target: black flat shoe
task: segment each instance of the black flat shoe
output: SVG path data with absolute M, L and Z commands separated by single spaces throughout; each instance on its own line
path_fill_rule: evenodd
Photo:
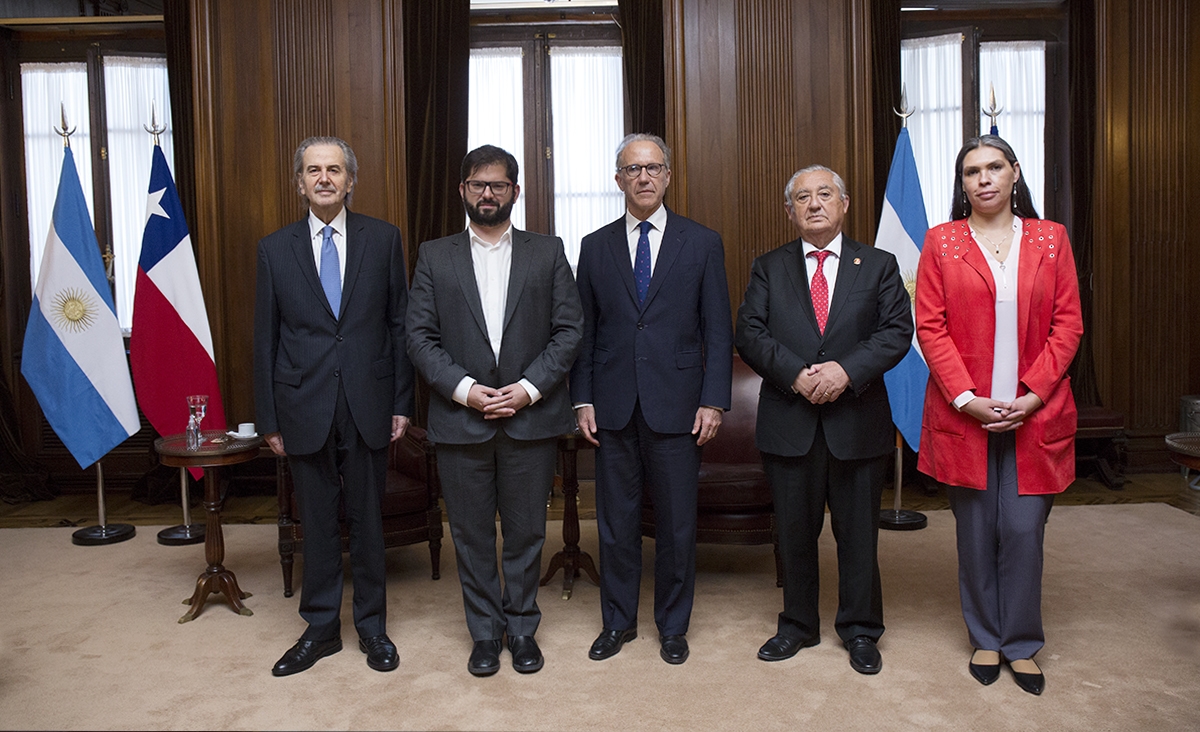
M 819 635 L 804 639 L 794 638 L 782 635 L 776 635 L 768 640 L 759 650 L 757 656 L 761 660 L 771 662 L 786 660 L 792 658 L 800 649 L 815 646 L 820 643 Z
M 475 641 L 468 663 L 468 670 L 472 675 L 480 677 L 489 676 L 496 673 L 500 666 L 499 656 L 502 646 L 501 639 Z
M 593 643 L 588 654 L 590 659 L 599 661 L 609 658 L 617 654 L 625 643 L 637 638 L 637 630 L 635 628 L 626 630 L 616 630 L 604 629 Z
M 670 664 L 676 665 L 684 663 L 690 654 L 687 641 L 685 635 L 676 635 L 662 636 L 660 640 L 661 646 L 660 651 L 660 655 L 663 660 Z
M 1011 661 L 1005 661 L 1006 665 L 1008 665 L 1013 676 L 1015 683 L 1023 690 L 1034 695 L 1039 695 L 1045 690 L 1045 677 L 1043 673 L 1028 673 L 1018 672 L 1012 669 Z M 1032 663 L 1032 659 L 1016 659 L 1019 660 L 1030 660 Z
M 1000 674 L 1000 664 L 975 664 L 972 659 L 968 665 L 970 675 L 983 685 L 989 685 L 996 681 Z M 974 652 L 971 657 L 974 658 Z
M 870 675 L 879 673 L 882 665 L 881 655 L 877 648 L 875 641 L 866 636 L 858 636 L 844 643 L 849 653 L 851 667 L 858 673 Z
M 371 638 L 359 638 L 359 649 L 366 654 L 367 665 L 372 669 L 383 672 L 393 670 L 398 667 L 399 661 L 397 648 L 385 633 Z
M 272 669 L 272 675 L 279 677 L 298 673 L 311 668 L 319 659 L 341 651 L 343 647 L 341 637 L 336 637 L 322 641 L 313 641 L 301 639 L 282 656 Z
M 542 669 L 544 662 L 543 656 L 533 636 L 517 636 L 508 638 L 508 647 L 512 657 L 513 668 L 520 673 L 533 673 Z

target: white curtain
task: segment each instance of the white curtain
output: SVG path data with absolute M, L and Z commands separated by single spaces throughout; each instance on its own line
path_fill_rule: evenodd
M 29 232 L 31 291 L 35 288 L 47 237 L 49 233 L 58 184 L 63 162 L 63 140 L 53 129 L 62 125 L 62 114 L 65 109 L 68 127 L 77 127 L 70 141 L 88 209 L 94 223 L 91 151 L 87 72 L 84 62 L 74 63 L 22 63 L 21 70 L 25 142 L 26 180 Z
M 616 147 L 624 136 L 624 122 L 621 47 L 560 47 L 551 48 L 551 90 L 553 125 L 553 158 L 555 189 L 555 233 L 562 238 L 572 267 L 576 266 L 582 237 L 617 218 L 623 213 L 623 195 L 614 183 Z
M 160 137 L 160 144 L 173 175 L 172 128 L 166 62 L 163 58 L 109 56 L 104 58 L 104 65 L 108 145 L 108 168 L 110 181 L 116 303 L 119 323 L 127 331 L 131 328 L 134 293 L 140 251 L 146 220 L 147 198 L 154 141 L 142 126 L 150 126 L 152 107 L 159 125 L 167 129 Z
M 917 111 L 907 120 L 928 220 L 931 226 L 948 220 L 953 190 L 955 157 L 963 142 L 962 55 L 963 35 L 955 34 L 903 40 L 901 46 L 901 77 L 907 93 L 908 104 Z
M 518 46 L 471 49 L 469 70 L 468 151 L 485 144 L 492 144 L 507 150 L 521 163 L 524 159 L 524 133 L 522 50 Z M 518 228 L 525 228 L 525 205 L 523 196 L 517 199 L 512 212 L 511 222 Z M 524 167 L 522 163 L 517 183 L 524 184 Z
M 1044 41 L 1016 41 L 1012 42 L 986 42 L 980 44 L 980 108 L 989 108 L 991 89 L 995 89 L 996 107 L 1004 109 L 997 119 L 998 132 L 1013 148 L 1021 164 L 1022 172 L 1040 214 L 1044 216 L 1044 191 L 1047 174 L 1045 156 L 1045 122 L 1046 116 L 1045 85 L 1046 73 Z M 981 117 L 981 134 L 990 132 L 991 120 L 986 115 Z

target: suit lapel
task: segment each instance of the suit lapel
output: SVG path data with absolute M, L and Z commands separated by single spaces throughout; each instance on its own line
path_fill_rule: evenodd
M 783 260 L 784 266 L 796 292 L 797 298 L 801 305 L 801 310 L 805 315 L 815 334 L 820 338 L 821 334 L 817 325 L 806 267 L 804 261 L 802 240 L 798 239 L 787 245 Z
M 455 236 L 451 250 L 452 265 L 464 297 L 475 320 L 486 341 L 490 343 L 473 264 L 470 239 L 469 235 L 465 231 Z
M 963 243 L 964 250 L 961 256 L 962 260 L 978 273 L 984 279 L 994 303 L 996 296 L 995 282 L 990 269 L 978 244 L 971 235 L 969 226 L 965 219 L 955 223 L 959 224 L 952 228 L 953 236 Z
M 315 298 L 332 318 L 333 312 L 320 281 L 319 274 L 313 252 L 311 235 L 307 216 L 292 227 L 292 250 L 302 275 L 313 291 Z
M 835 282 L 834 292 L 830 305 L 825 331 L 828 332 L 836 320 L 841 309 L 853 290 L 857 277 L 861 270 L 861 257 L 858 256 L 862 245 L 855 241 L 850 239 L 843 234 L 840 260 L 838 264 L 838 272 Z
M 527 277 L 533 253 L 533 244 L 527 232 L 513 228 L 509 279 L 502 330 L 506 331 L 521 295 Z
M 344 314 L 360 272 L 367 244 L 364 223 L 357 215 L 347 210 L 346 221 L 347 234 L 345 238 L 346 248 L 346 263 L 342 287 L 341 301 L 338 312 Z
M 655 260 L 651 279 L 644 302 L 640 305 L 640 309 L 644 310 L 651 302 L 667 277 L 683 248 L 685 244 L 683 227 L 677 223 L 679 219 L 668 210 L 667 223 L 660 244 L 658 254 Z M 630 280 L 632 283 L 632 265 L 630 265 Z M 636 286 L 634 290 L 636 303 Z
M 1024 343 L 1028 327 L 1035 280 L 1041 265 L 1045 251 L 1034 235 L 1032 220 L 1024 219 L 1019 256 L 1017 284 L 1018 288 L 1017 298 L 1018 314 L 1018 343 Z
M 629 252 L 628 236 L 625 227 L 625 218 L 624 213 L 621 218 L 611 224 L 606 243 L 610 255 L 613 259 L 617 274 L 625 286 L 636 309 L 638 306 L 638 302 L 631 258 Z

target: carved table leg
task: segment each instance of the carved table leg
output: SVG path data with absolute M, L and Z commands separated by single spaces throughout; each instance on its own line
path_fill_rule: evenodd
M 209 594 L 220 593 L 226 597 L 233 610 L 242 615 L 253 615 L 252 611 L 244 606 L 241 600 L 250 597 L 250 593 L 241 591 L 233 572 L 223 567 L 224 545 L 220 514 L 223 503 L 222 483 L 226 478 L 224 468 L 211 466 L 205 479 L 205 497 L 204 506 L 206 510 L 205 551 L 208 568 L 199 576 L 194 594 L 183 602 L 191 606 L 188 612 L 180 618 L 179 623 L 192 621 L 201 611 Z
M 582 569 L 594 583 L 599 585 L 599 576 L 591 556 L 579 548 L 580 533 L 577 500 L 578 493 L 577 460 L 578 447 L 575 436 L 560 437 L 559 448 L 562 455 L 562 483 L 564 502 L 563 531 L 564 548 L 552 557 L 545 575 L 540 582 L 542 586 L 547 585 L 560 568 L 564 571 L 562 599 L 567 600 L 572 596 L 574 580 Z

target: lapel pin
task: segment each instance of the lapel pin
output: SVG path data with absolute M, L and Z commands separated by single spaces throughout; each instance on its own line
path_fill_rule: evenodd
M 861 258 L 856 257 L 853 261 L 854 266 L 855 265 L 860 265 L 861 263 Z

